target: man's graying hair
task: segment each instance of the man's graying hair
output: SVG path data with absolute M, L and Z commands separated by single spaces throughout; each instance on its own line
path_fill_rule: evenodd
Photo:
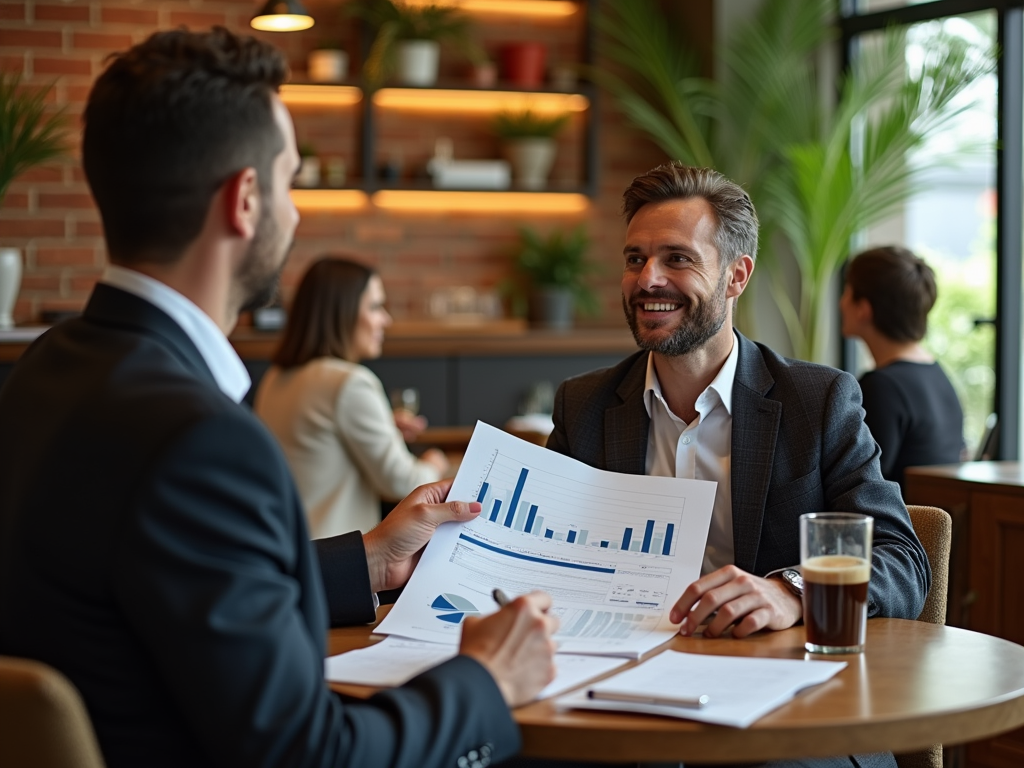
M 677 162 L 669 162 L 661 165 L 642 175 L 635 178 L 623 194 L 623 214 L 628 224 L 640 208 L 649 203 L 678 199 L 702 198 L 708 202 L 717 217 L 715 243 L 723 264 L 729 263 L 745 254 L 756 260 L 758 244 L 758 221 L 755 209 L 747 193 L 738 185 L 713 169 L 690 167 Z

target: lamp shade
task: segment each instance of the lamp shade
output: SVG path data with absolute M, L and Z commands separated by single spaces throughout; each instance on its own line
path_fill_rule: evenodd
M 268 0 L 261 9 L 251 20 L 250 24 L 255 29 L 263 31 L 297 31 L 307 29 L 314 25 L 314 19 L 298 0 Z

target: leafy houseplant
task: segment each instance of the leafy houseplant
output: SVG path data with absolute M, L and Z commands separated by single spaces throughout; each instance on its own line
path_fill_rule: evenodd
M 520 228 L 521 243 L 516 258 L 516 271 L 530 283 L 531 315 L 534 320 L 548 328 L 565 329 L 571 327 L 574 306 L 588 313 L 595 313 L 598 307 L 596 298 L 585 282 L 586 276 L 597 271 L 596 265 L 586 259 L 586 253 L 591 243 L 583 225 L 568 233 L 555 229 L 545 238 L 529 227 Z
M 0 71 L 0 208 L 13 179 L 30 169 L 58 159 L 64 155 L 66 148 L 66 130 L 62 112 L 47 115 L 46 100 L 50 88 L 40 89 L 27 88 L 22 85 L 20 74 Z M 0 329 L 13 327 L 12 311 L 20 283 L 21 271 L 21 253 L 15 248 L 0 248 Z
M 370 89 L 377 89 L 391 76 L 397 72 L 399 81 L 407 85 L 431 86 L 436 82 L 440 43 L 445 42 L 452 45 L 474 63 L 486 61 L 486 56 L 473 38 L 469 19 L 455 8 L 440 5 L 412 6 L 390 0 L 361 0 L 350 6 L 350 13 L 367 22 L 376 33 L 364 70 L 365 80 Z
M 47 115 L 46 100 L 50 87 L 42 90 L 25 88 L 21 83 L 21 75 L 0 70 L 0 206 L 13 179 L 33 167 L 51 162 L 62 157 L 66 150 L 66 126 L 62 113 Z
M 528 109 L 520 111 L 505 111 L 498 114 L 493 123 L 495 133 L 502 141 L 503 153 L 512 166 L 514 184 L 529 190 L 543 189 L 547 184 L 547 179 L 554 161 L 557 148 L 555 137 L 569 122 L 570 114 L 542 115 Z
M 971 82 L 991 69 L 991 54 L 943 33 L 931 38 L 919 67 L 907 68 L 904 33 L 890 29 L 880 45 L 866 46 L 843 77 L 837 103 L 830 109 L 821 108 L 822 76 L 814 55 L 833 35 L 834 0 L 765 0 L 757 15 L 728 40 L 721 53 L 724 72 L 717 83 L 701 77 L 657 6 L 648 0 L 609 0 L 597 22 L 603 34 L 602 52 L 620 65 L 625 75 L 594 73 L 616 96 L 621 111 L 673 158 L 689 164 L 714 167 L 747 188 L 761 219 L 762 258 L 771 279 L 772 290 L 797 357 L 823 361 L 828 346 L 821 314 L 833 300 L 831 282 L 849 250 L 852 235 L 892 214 L 916 189 L 926 172 L 954 158 L 956 152 L 921 154 L 927 140 L 965 110 L 962 94 Z M 795 266 L 800 285 L 794 298 L 782 282 L 787 258 Z

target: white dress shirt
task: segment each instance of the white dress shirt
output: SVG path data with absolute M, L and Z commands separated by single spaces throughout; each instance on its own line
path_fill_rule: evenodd
M 132 294 L 152 304 L 170 316 L 182 329 L 197 348 L 203 359 L 211 371 L 220 390 L 236 402 L 240 402 L 251 386 L 251 379 L 244 365 L 222 331 L 210 317 L 188 298 L 161 282 L 135 271 L 115 265 L 108 265 L 100 281 Z
M 651 421 L 646 458 L 646 474 L 713 481 L 718 482 L 709 534 L 702 567 L 702 575 L 734 562 L 734 549 L 731 498 L 731 447 L 732 427 L 731 398 L 737 363 L 739 346 L 734 335 L 732 350 L 714 380 L 697 398 L 695 406 L 698 415 L 689 425 L 670 410 L 663 396 L 656 372 L 652 354 L 648 359 L 644 400 Z

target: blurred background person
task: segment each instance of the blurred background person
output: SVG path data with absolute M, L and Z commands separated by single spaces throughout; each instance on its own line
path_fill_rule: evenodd
M 961 461 L 964 448 L 962 408 L 950 380 L 937 362 L 920 344 L 926 332 L 928 314 L 936 301 L 937 289 L 933 269 L 907 249 L 895 245 L 868 250 L 855 257 L 846 267 L 844 292 L 839 303 L 843 337 L 863 339 L 873 357 L 876 367 L 860 379 L 866 423 L 881 449 L 881 466 L 884 477 L 903 485 L 905 467 L 954 463 Z
M 385 329 L 393 322 L 385 306 L 385 292 L 380 276 L 369 267 L 344 258 L 325 257 L 312 264 L 298 287 L 280 346 L 258 388 L 253 409 L 279 441 L 293 473 L 306 510 L 312 538 L 322 538 L 353 530 L 368 531 L 381 521 L 381 500 L 399 501 L 419 485 L 437 480 L 449 467 L 443 452 L 430 448 L 419 459 L 408 450 L 402 435 L 414 436 L 426 423 L 406 412 L 395 417 L 378 376 L 358 363 L 381 356 Z

